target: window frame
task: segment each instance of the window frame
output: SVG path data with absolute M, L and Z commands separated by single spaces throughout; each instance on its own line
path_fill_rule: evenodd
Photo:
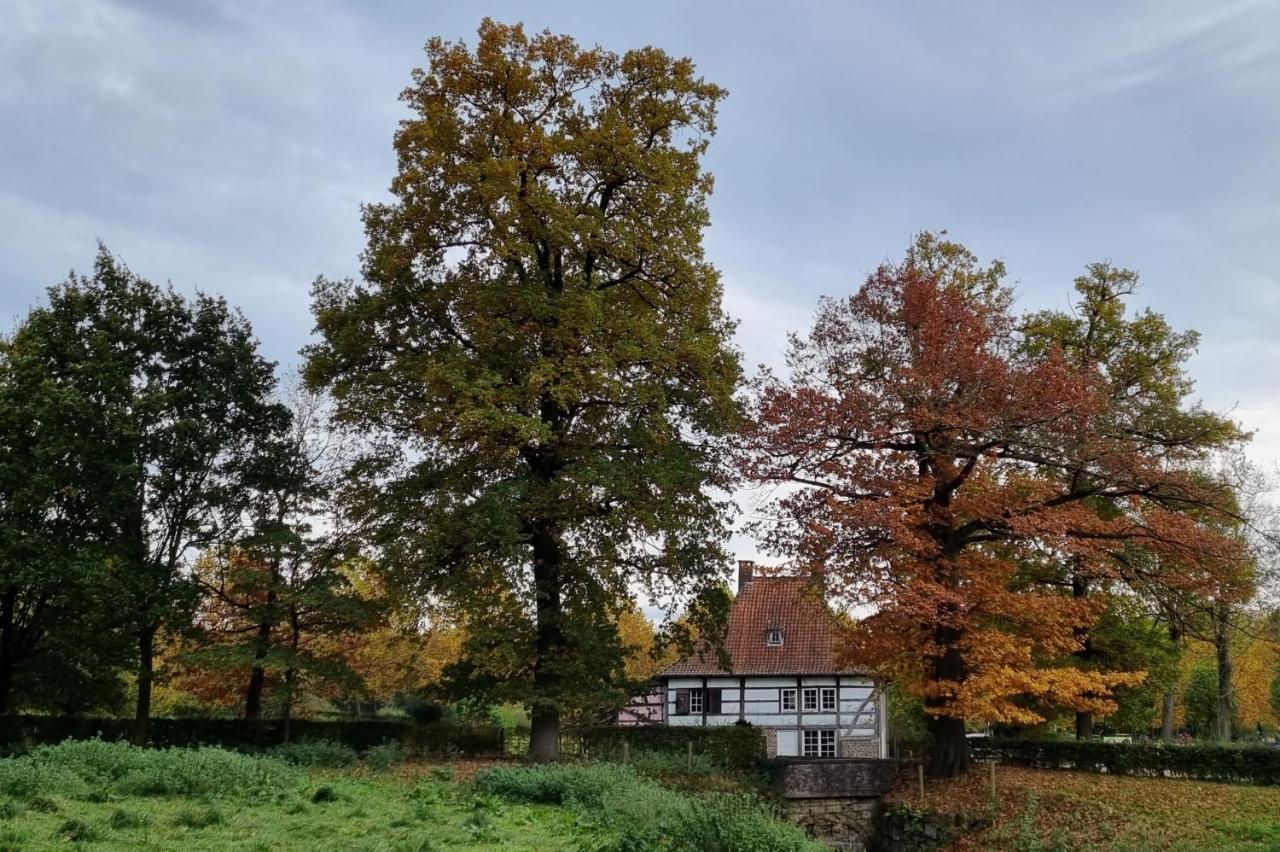
M 801 756 L 807 758 L 835 758 L 837 751 L 836 731 L 832 729 L 809 728 L 801 731 Z
M 782 647 L 785 639 L 783 631 L 779 628 L 775 628 L 767 631 L 766 636 L 766 647 Z
M 820 687 L 819 702 L 821 712 L 836 712 L 838 709 L 838 691 L 836 687 Z M 830 698 L 830 702 L 828 705 L 828 698 Z
M 802 712 L 819 712 L 819 687 L 803 687 L 801 693 L 801 704 Z M 812 703 L 809 701 L 812 697 Z
M 689 714 L 702 714 L 705 706 L 705 697 L 702 689 L 691 689 L 689 695 Z
M 798 690 L 794 687 L 789 687 L 780 689 L 780 708 L 782 712 L 797 712 L 799 705 Z M 790 706 L 788 706 L 788 698 L 790 698 Z

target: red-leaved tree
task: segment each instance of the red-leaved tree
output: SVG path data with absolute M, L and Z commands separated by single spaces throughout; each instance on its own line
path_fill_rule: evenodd
M 963 247 L 927 234 L 919 237 L 902 262 L 878 268 L 854 296 L 823 301 L 808 338 L 792 337 L 785 380 L 766 373 L 755 385 L 743 459 L 746 476 L 759 483 L 788 484 L 763 523 L 768 544 L 801 565 L 823 570 L 833 588 L 852 601 L 871 604 L 876 612 L 853 627 L 848 637 L 848 656 L 894 676 L 924 700 L 933 745 L 929 769 L 935 777 L 952 777 L 969 764 L 965 719 L 1035 724 L 1047 705 L 1103 715 L 1114 710 L 1113 688 L 1141 681 L 1143 673 L 1084 670 L 1069 663 L 1098 604 L 1064 594 L 1045 578 L 1060 577 L 1062 564 L 1129 565 L 1124 555 L 1135 547 L 1160 557 L 1157 581 L 1193 591 L 1211 587 L 1240 564 L 1237 544 L 1201 521 L 1220 504 L 1222 491 L 1191 470 L 1202 459 L 1199 447 L 1165 443 L 1125 423 L 1097 368 L 1064 358 L 1058 348 L 1024 346 L 1000 264 L 984 267 Z

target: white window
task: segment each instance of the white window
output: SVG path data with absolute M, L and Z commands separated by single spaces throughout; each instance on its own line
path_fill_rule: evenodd
M 692 690 L 689 695 L 689 707 L 690 713 L 699 714 L 703 712 L 703 704 L 704 696 L 702 690 Z
M 818 703 L 819 699 L 818 695 L 819 691 L 817 688 L 804 688 L 802 692 L 803 711 L 808 712 L 813 712 L 817 711 L 819 707 Z
M 803 738 L 802 756 L 818 758 L 835 757 L 836 753 L 836 732 L 832 730 L 804 730 Z
M 824 711 L 835 711 L 837 707 L 837 699 L 836 701 L 837 691 L 835 688 L 821 688 L 821 709 Z
M 768 646 L 777 647 L 783 645 L 783 633 L 781 629 L 777 629 L 775 628 L 768 631 L 766 639 L 766 643 Z
M 784 711 L 795 711 L 797 707 L 797 690 L 793 688 L 781 689 L 781 709 Z

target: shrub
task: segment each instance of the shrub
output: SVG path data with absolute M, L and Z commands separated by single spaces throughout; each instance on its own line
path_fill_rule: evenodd
M 604 830 L 602 839 L 594 848 L 607 852 L 791 852 L 822 849 L 795 827 L 778 821 L 758 798 L 744 794 L 695 797 L 674 792 L 638 775 L 631 767 L 607 764 L 491 768 L 476 775 L 475 789 L 515 801 L 565 806 Z
M 973 748 L 976 757 L 1044 768 L 1072 768 L 1080 770 L 1135 775 L 1165 775 L 1196 779 L 1250 783 L 1263 785 L 1280 784 L 1280 750 L 1268 748 L 1196 745 L 1190 746 L 1174 746 L 1078 741 L 995 740 L 977 741 Z
M 111 815 L 109 822 L 110 827 L 114 830 L 119 831 L 142 827 L 146 822 L 145 818 L 122 809 L 116 809 Z
M 365 762 L 371 768 L 378 771 L 383 771 L 400 762 L 404 756 L 402 750 L 398 744 L 391 742 L 369 748 L 365 754 Z
M 59 826 L 55 833 L 55 837 L 72 843 L 91 842 L 97 839 L 99 833 L 94 826 L 79 819 L 68 819 Z
M 583 752 L 590 756 L 615 759 L 621 755 L 623 741 L 627 741 L 632 752 L 665 752 L 677 755 L 686 755 L 690 743 L 696 759 L 701 758 L 718 767 L 733 769 L 747 769 L 756 767 L 765 757 L 765 739 L 761 729 L 748 725 L 733 725 L 720 727 L 626 727 L 607 726 L 577 729 L 570 733 L 580 741 Z
M 315 789 L 311 797 L 311 801 L 316 804 L 335 802 L 338 798 L 336 791 L 331 786 L 323 785 Z
M 221 824 L 223 820 L 221 812 L 212 806 L 197 808 L 185 808 L 176 813 L 171 819 L 172 825 L 194 829 L 201 829 Z
M 158 796 L 216 795 L 253 797 L 264 791 L 278 789 L 295 784 L 300 777 L 298 771 L 278 761 L 248 756 L 218 748 L 143 750 L 126 744 L 89 740 L 35 748 L 27 756 L 0 759 L 0 793 L 22 799 L 32 807 L 37 798 L 51 793 L 79 799 L 106 798 L 104 791 L 110 790 L 127 795 Z
M 306 740 L 278 746 L 268 751 L 268 755 L 295 765 L 313 768 L 337 768 L 349 766 L 356 762 L 357 754 L 352 748 L 342 743 L 328 740 Z

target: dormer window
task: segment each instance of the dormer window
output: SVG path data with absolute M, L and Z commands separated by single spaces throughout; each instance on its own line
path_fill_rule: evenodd
M 770 647 L 778 647 L 783 645 L 783 630 L 776 628 L 768 630 L 766 638 L 766 645 Z

